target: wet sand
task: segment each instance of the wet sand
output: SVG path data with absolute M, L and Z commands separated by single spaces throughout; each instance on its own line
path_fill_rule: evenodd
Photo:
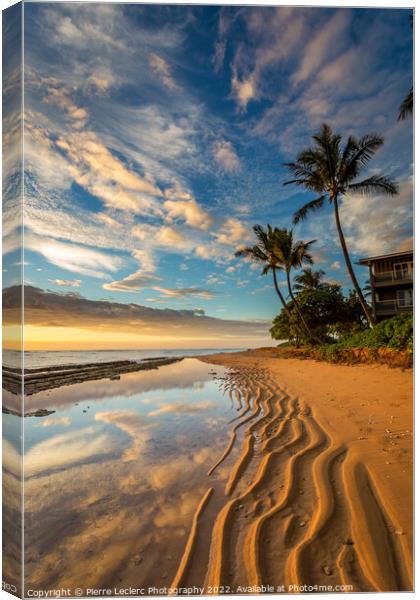
M 275 350 L 262 349 L 247 352 L 199 357 L 203 361 L 231 368 L 230 374 L 224 385 L 233 402 L 238 403 L 238 415 L 233 421 L 226 447 L 208 472 L 209 485 L 196 509 L 184 554 L 173 582 L 174 586 L 197 585 L 200 580 L 209 591 L 226 585 L 231 592 L 258 590 L 258 586 L 270 585 L 280 592 L 282 585 L 307 586 L 351 586 L 352 591 L 399 591 L 412 589 L 412 372 L 378 365 L 339 366 L 307 360 L 279 358 Z M 229 464 L 229 457 L 239 445 L 240 451 L 228 469 L 225 486 L 222 490 L 213 479 L 218 470 Z

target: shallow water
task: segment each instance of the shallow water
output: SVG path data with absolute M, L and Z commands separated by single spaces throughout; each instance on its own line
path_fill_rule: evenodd
M 64 387 L 34 395 L 27 399 L 26 410 L 45 408 L 57 411 L 46 417 L 25 417 L 25 480 L 26 574 L 29 588 L 87 587 L 125 585 L 169 585 L 182 555 L 197 505 L 208 487 L 206 473 L 226 444 L 229 415 L 237 415 L 228 396 L 220 392 L 220 379 L 226 370 L 192 359 L 185 360 L 155 370 L 126 374 L 116 381 L 101 380 Z M 225 476 L 221 468 L 220 479 Z
M 238 352 L 246 348 L 226 348 L 216 349 L 196 348 L 194 349 L 157 349 L 135 350 L 109 350 L 63 351 L 24 351 L 24 364 L 27 369 L 42 367 L 59 366 L 72 364 L 79 365 L 89 363 L 113 362 L 123 360 L 141 361 L 147 359 L 165 356 L 167 357 L 197 356 L 223 352 Z M 6 349 L 3 353 L 3 362 L 5 366 L 18 368 L 21 366 L 22 356 L 21 352 Z

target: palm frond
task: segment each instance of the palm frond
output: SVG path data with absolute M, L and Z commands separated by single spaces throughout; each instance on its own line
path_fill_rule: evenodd
M 268 234 L 261 225 L 253 225 L 253 230 L 258 240 L 264 245 L 268 244 L 267 243 L 268 238 Z
M 309 253 L 310 247 L 318 240 L 312 240 L 307 242 L 301 241 L 296 242 L 293 246 L 292 251 L 292 258 L 293 266 L 298 267 L 304 264 L 313 264 L 313 258 Z
M 384 193 L 388 195 L 394 195 L 398 194 L 398 185 L 386 176 L 374 175 L 362 181 L 348 185 L 347 189 L 351 192 L 357 192 L 366 195 L 377 193 Z
M 321 127 L 320 132 L 312 137 L 319 148 L 318 154 L 322 159 L 321 168 L 324 167 L 325 175 L 334 180 L 338 170 L 340 162 L 340 148 L 341 134 L 334 134 L 331 127 L 324 123 Z
M 268 260 L 267 256 L 261 248 L 257 245 L 251 247 L 246 247 L 238 249 L 235 253 L 235 257 L 246 257 L 256 262 L 264 262 Z
M 322 175 L 325 171 L 321 161 L 318 165 L 316 162 L 312 163 L 299 155 L 296 162 L 286 163 L 285 165 L 292 174 L 293 178 L 284 182 L 283 185 L 300 185 L 309 190 L 319 193 L 324 189 L 325 183 Z
M 253 249 L 252 247 L 243 247 L 245 248 L 241 248 L 236 251 L 235 252 L 235 257 L 243 257 L 252 255 Z
M 318 148 L 307 148 L 300 152 L 297 156 L 297 161 L 299 164 L 303 164 L 310 168 L 322 166 L 325 162 L 325 153 Z
M 350 143 L 353 147 L 345 158 L 343 153 L 340 169 L 340 183 L 345 185 L 354 179 L 359 173 L 361 168 L 367 165 L 377 150 L 383 145 L 384 141 L 383 137 L 376 134 L 367 134 L 358 140 L 354 140 Z
M 413 87 L 412 87 L 409 92 L 400 105 L 399 110 L 398 120 L 405 120 L 408 116 L 413 114 Z
M 295 276 L 294 281 L 295 281 L 294 288 L 295 290 L 300 291 L 307 289 L 319 289 L 323 286 L 322 279 L 325 274 L 324 270 L 319 270 L 315 271 L 307 267 L 303 269 L 301 273 Z
M 323 195 L 318 198 L 309 202 L 303 206 L 297 211 L 294 214 L 293 219 L 293 223 L 296 224 L 307 217 L 308 212 L 313 211 L 319 210 L 323 205 L 326 199 L 326 195 Z
M 298 162 L 284 163 L 284 164 L 293 175 L 297 178 L 312 177 L 314 176 L 314 172 L 310 165 L 298 159 Z M 287 181 L 284 185 L 288 185 Z
M 352 136 L 349 136 L 347 140 L 346 144 L 342 152 L 342 165 L 348 164 L 347 163 L 352 155 L 357 151 L 358 145 L 358 140 Z

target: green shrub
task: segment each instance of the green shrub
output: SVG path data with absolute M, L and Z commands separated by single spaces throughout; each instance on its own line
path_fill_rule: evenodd
M 360 329 L 352 333 L 342 335 L 337 341 L 317 347 L 317 352 L 324 358 L 329 361 L 334 362 L 341 359 L 345 350 L 369 348 L 376 351 L 380 348 L 389 348 L 398 351 L 404 351 L 413 352 L 413 316 L 409 314 L 401 314 L 381 322 L 371 329 L 367 328 Z

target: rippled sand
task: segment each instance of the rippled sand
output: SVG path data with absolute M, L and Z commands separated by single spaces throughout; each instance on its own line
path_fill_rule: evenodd
M 213 527 L 205 581 L 208 586 L 230 585 L 234 589 L 241 585 L 258 586 L 269 584 L 274 586 L 347 585 L 354 591 L 391 591 L 412 589 L 412 483 L 411 479 L 412 419 L 411 373 L 380 366 L 345 367 L 306 361 L 276 358 L 274 353 L 254 351 L 228 356 L 208 357 L 209 362 L 222 364 L 237 370 L 231 376 L 231 393 L 242 398 L 243 411 L 233 427 L 225 450 L 210 472 L 222 465 L 242 431 L 241 452 L 231 469 L 224 491 L 217 490 L 224 498 Z M 187 555 L 176 581 L 190 581 L 194 576 L 195 563 L 206 558 L 196 553 L 189 564 Z M 190 541 L 190 554 L 195 539 L 199 543 L 200 530 L 199 519 L 211 491 L 207 491 L 198 509 Z

